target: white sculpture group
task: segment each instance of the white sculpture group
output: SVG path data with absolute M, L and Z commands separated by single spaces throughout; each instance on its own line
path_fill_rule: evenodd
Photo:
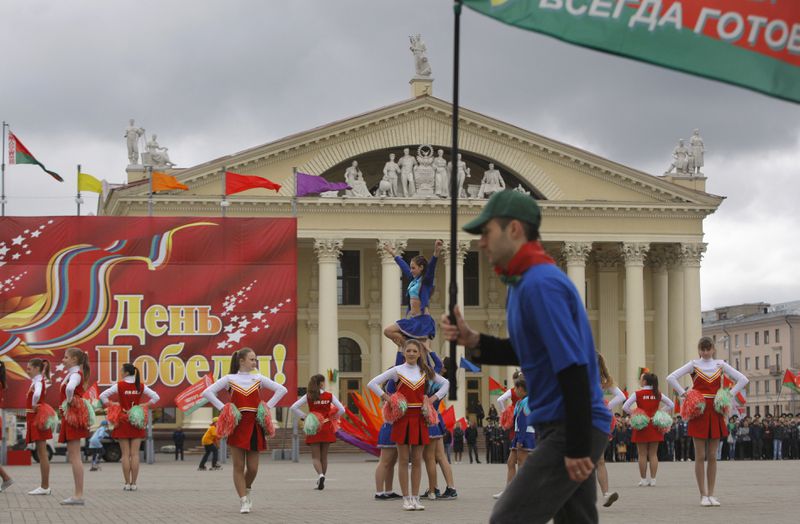
M 666 172 L 664 174 L 670 174 L 674 170 L 676 175 L 691 176 L 702 176 L 701 168 L 704 166 L 704 154 L 705 150 L 703 141 L 699 134 L 699 130 L 695 129 L 689 141 L 689 147 L 686 147 L 683 139 L 679 139 L 678 144 L 674 149 L 672 154 L 673 160 Z
M 139 150 L 139 146 L 140 140 L 144 143 L 146 152 L 141 153 L 141 165 L 161 169 L 170 168 L 174 166 L 169 157 L 168 148 L 160 146 L 157 140 L 157 135 L 153 134 L 151 138 L 147 140 L 144 128 L 136 127 L 134 119 L 130 119 L 128 127 L 125 132 L 128 154 L 129 166 L 139 166 L 140 155 Z
M 453 171 L 453 164 L 445 159 L 443 150 L 439 149 L 434 157 L 432 145 L 424 144 L 418 147 L 416 156 L 412 155 L 409 148 L 404 148 L 402 156 L 396 160 L 396 153 L 391 153 L 383 168 L 383 174 L 374 195 L 378 197 L 450 198 L 450 182 Z M 470 197 L 487 198 L 496 192 L 505 189 L 506 185 L 500 171 L 490 162 L 479 186 L 468 195 L 465 189 L 466 179 L 471 177 L 471 171 L 459 152 L 456 164 L 457 187 L 459 196 L 463 198 Z M 345 192 L 346 196 L 369 198 L 373 196 L 370 192 L 358 163 L 355 159 L 344 173 L 345 182 L 352 188 Z

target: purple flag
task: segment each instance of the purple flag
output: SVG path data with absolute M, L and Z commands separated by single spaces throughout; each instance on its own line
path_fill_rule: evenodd
M 323 192 L 330 191 L 337 191 L 341 190 L 352 189 L 349 185 L 343 182 L 335 183 L 329 182 L 321 177 L 298 172 L 296 175 L 296 196 L 299 197 L 310 195 L 317 195 Z

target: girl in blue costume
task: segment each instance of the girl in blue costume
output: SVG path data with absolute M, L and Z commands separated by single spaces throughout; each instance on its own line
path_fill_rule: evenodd
M 377 446 L 380 450 L 379 462 L 375 472 L 376 492 L 374 496 L 374 500 L 389 500 L 401 498 L 393 489 L 394 467 L 397 461 L 397 445 L 391 440 L 392 424 L 388 422 L 384 422 L 379 431 L 378 442 Z M 388 381 L 385 385 L 384 390 L 390 395 L 395 393 L 396 389 L 394 381 Z M 400 364 L 405 360 L 403 356 Z
M 514 388 L 516 395 L 520 397 L 514 407 L 514 436 L 510 444 L 510 451 L 508 460 L 507 481 L 507 485 L 511 482 L 516 474 L 517 469 L 521 467 L 527 459 L 530 453 L 535 447 L 535 434 L 533 426 L 528 425 L 527 421 L 530 414 L 530 409 L 528 405 L 528 394 L 526 381 L 524 375 L 520 374 L 514 381 Z M 503 492 L 502 491 L 494 495 L 494 499 L 499 499 Z
M 409 265 L 401 257 L 397 255 L 391 245 L 384 243 L 384 248 L 395 260 L 402 272 L 410 281 L 407 290 L 409 298 L 409 305 L 406 317 L 385 328 L 384 335 L 391 340 L 400 348 L 406 339 L 419 339 L 428 348 L 429 341 L 435 337 L 436 325 L 429 312 L 428 307 L 433 290 L 436 264 L 443 244 L 441 240 L 436 240 L 434 254 L 429 261 L 420 255 L 413 258 Z

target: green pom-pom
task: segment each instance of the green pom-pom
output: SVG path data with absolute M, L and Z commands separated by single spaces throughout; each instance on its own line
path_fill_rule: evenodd
M 659 410 L 654 415 L 652 418 L 653 425 L 660 429 L 669 429 L 672 425 L 673 421 L 671 416 L 667 413 L 663 411 Z
M 408 405 L 406 400 L 400 400 L 398 404 L 399 407 L 402 413 L 404 413 L 407 411 L 407 407 Z
M 67 411 L 69 404 L 70 403 L 66 400 L 64 400 L 60 406 L 59 410 L 61 413 L 63 418 L 64 415 Z
M 131 425 L 138 429 L 144 429 L 147 423 L 147 418 L 145 410 L 139 405 L 134 405 L 128 412 L 128 419 Z
M 304 427 L 304 434 L 311 436 L 316 435 L 319 430 L 320 424 L 319 420 L 315 414 L 309 413 L 305 420 Z
M 648 426 L 650 419 L 647 415 L 642 412 L 638 412 L 633 415 L 630 420 L 630 424 L 632 428 L 637 430 L 641 430 Z
M 46 420 L 45 426 L 46 430 L 49 430 L 53 432 L 55 431 L 58 425 L 58 416 L 54 415 L 50 417 Z
M 265 403 L 260 401 L 256 414 L 256 421 L 262 428 L 265 427 L 266 422 L 265 421 L 268 411 Z
M 714 407 L 717 412 L 721 414 L 725 414 L 731 410 L 733 405 L 733 396 L 732 396 L 729 388 L 722 388 L 717 391 L 714 400 Z
M 83 401 L 85 403 L 88 415 L 88 427 L 91 427 L 95 425 L 96 421 L 95 411 L 91 401 L 88 399 L 84 398 Z

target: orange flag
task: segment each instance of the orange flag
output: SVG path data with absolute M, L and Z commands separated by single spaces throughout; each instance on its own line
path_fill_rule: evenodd
M 177 189 L 184 190 L 188 190 L 188 186 L 179 182 L 176 177 L 160 172 L 152 171 L 152 191 L 155 192 L 173 190 Z

